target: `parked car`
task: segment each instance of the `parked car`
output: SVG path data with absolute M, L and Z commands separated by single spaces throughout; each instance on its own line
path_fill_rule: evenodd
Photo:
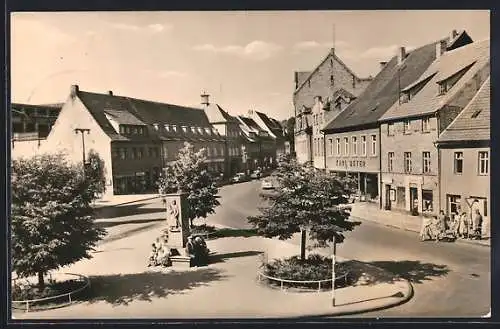
M 246 174 L 242 172 L 238 173 L 234 176 L 231 178 L 231 182 L 236 183 L 247 181 L 248 179 Z
M 255 170 L 251 173 L 250 177 L 254 179 L 257 179 L 262 177 L 262 172 L 259 170 Z
M 262 184 L 262 189 L 273 189 L 274 187 L 272 180 L 268 178 L 264 178 L 266 179 L 263 179 Z

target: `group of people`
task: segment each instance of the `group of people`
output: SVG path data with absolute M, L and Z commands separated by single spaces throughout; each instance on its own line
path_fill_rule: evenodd
M 467 214 L 467 212 L 453 213 L 450 217 L 445 215 L 443 210 L 441 210 L 438 216 L 434 216 L 431 218 L 424 218 L 420 234 L 421 241 L 431 240 L 440 241 L 453 241 L 459 238 L 466 239 L 481 239 L 483 219 L 479 209 L 475 208 L 472 212 L 472 214 Z
M 208 263 L 209 250 L 205 241 L 201 236 L 189 236 L 186 245 L 186 251 L 191 259 L 192 265 L 197 266 L 207 265 Z

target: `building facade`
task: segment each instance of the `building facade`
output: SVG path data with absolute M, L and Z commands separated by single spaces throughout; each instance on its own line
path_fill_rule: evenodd
M 106 194 L 120 194 L 149 193 L 157 191 L 156 182 L 165 166 L 176 159 L 180 149 L 188 142 L 194 146 L 196 151 L 204 147 L 207 151 L 207 168 L 214 172 L 223 172 L 225 164 L 225 140 L 210 123 L 203 109 L 191 108 L 114 95 L 110 92 L 103 94 L 81 91 L 78 86 L 74 85 L 67 100 L 64 104 L 54 125 L 46 139 L 37 149 L 38 153 L 65 152 L 71 162 L 83 162 L 83 152 L 95 151 L 104 159 L 106 178 Z M 77 129 L 86 129 L 80 134 Z
M 324 138 L 319 128 L 336 114 L 343 107 L 363 91 L 373 78 L 360 78 L 336 56 L 333 47 L 327 55 L 312 72 L 295 72 L 295 90 L 293 96 L 294 112 L 296 120 L 295 139 L 295 148 L 297 160 L 301 163 L 312 162 L 319 167 L 324 165 L 324 159 L 321 153 L 324 143 Z
M 414 214 L 433 215 L 445 209 L 440 197 L 440 189 L 442 185 L 440 159 L 436 144 L 439 136 L 459 114 L 471 100 L 489 75 L 489 40 L 473 43 L 468 39 L 459 45 L 449 42 L 436 44 L 436 59 L 424 74 L 412 84 L 401 90 L 400 99 L 379 119 L 382 148 L 381 166 L 382 202 L 384 209 L 406 211 Z M 454 37 L 459 38 L 463 33 Z
M 223 172 L 226 177 L 232 176 L 234 174 L 243 170 L 245 157 L 244 152 L 244 137 L 240 128 L 240 123 L 237 118 L 230 115 L 217 104 L 213 103 L 210 103 L 208 94 L 201 95 L 202 101 L 201 103 L 210 123 L 224 139 L 225 157 L 225 167 Z
M 383 67 L 371 83 L 361 95 L 324 126 L 322 130 L 326 135 L 327 143 L 326 170 L 342 173 L 348 173 L 358 181 L 358 194 L 368 201 L 376 202 L 380 205 L 380 197 L 382 193 L 380 184 L 381 176 L 381 134 L 378 120 L 399 98 L 400 88 L 411 84 L 423 74 L 435 59 L 435 42 L 418 48 L 408 53 L 404 47 L 400 47 L 394 57 L 389 61 L 383 63 Z
M 268 132 L 260 127 L 251 117 L 239 116 L 237 118 L 240 123 L 240 128 L 246 140 L 244 145 L 245 151 L 245 170 L 250 171 L 260 168 L 263 168 L 269 165 L 276 153 L 275 142 Z
M 459 214 L 463 211 L 471 215 L 477 208 L 483 218 L 482 233 L 483 237 L 490 237 L 491 202 L 490 193 L 490 79 L 488 78 L 468 105 L 439 137 L 437 142 L 441 169 L 440 182 L 440 202 L 443 208 L 448 215 Z

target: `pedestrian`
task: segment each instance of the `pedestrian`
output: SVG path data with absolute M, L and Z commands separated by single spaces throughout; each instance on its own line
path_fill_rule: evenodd
M 197 261 L 195 253 L 195 247 L 193 241 L 192 236 L 188 236 L 186 246 L 186 252 L 187 254 L 190 258 L 190 263 L 193 265 L 197 265 L 196 262 Z
M 482 220 L 483 222 L 482 216 L 479 210 L 479 209 L 476 208 L 473 217 L 473 231 L 474 239 L 479 240 L 481 239 L 482 233 Z
M 469 234 L 469 219 L 467 213 L 468 212 L 463 211 L 461 215 L 460 220 L 459 236 L 462 238 L 468 238 Z
M 420 240 L 423 241 L 430 240 L 434 239 L 433 225 L 433 221 L 432 218 L 424 217 L 423 216 L 422 223 L 422 227 L 420 233 Z

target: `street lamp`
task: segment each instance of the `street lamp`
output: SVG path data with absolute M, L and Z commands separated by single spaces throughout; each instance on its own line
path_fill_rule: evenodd
M 85 174 L 86 157 L 85 156 L 85 140 L 84 135 L 85 131 L 88 135 L 90 133 L 90 129 L 76 128 L 74 129 L 75 133 L 76 134 L 81 133 L 82 139 L 82 154 L 83 158 L 84 174 Z
M 332 248 L 332 304 L 335 308 L 335 273 L 336 255 L 336 242 L 335 235 L 333 235 Z

